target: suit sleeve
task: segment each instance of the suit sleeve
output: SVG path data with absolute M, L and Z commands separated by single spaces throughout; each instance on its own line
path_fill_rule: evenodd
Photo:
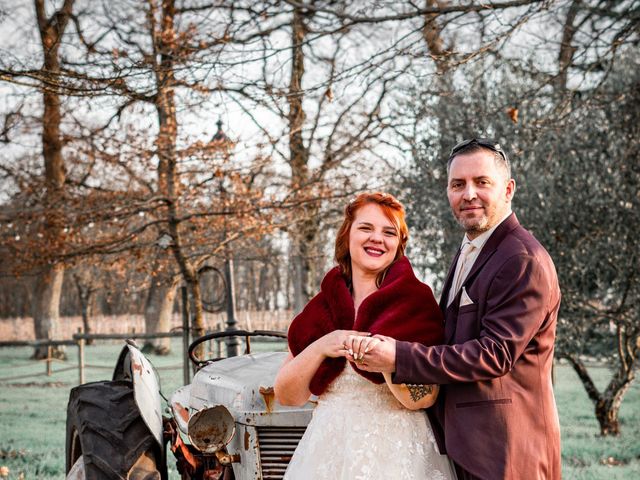
M 480 332 L 477 338 L 458 344 L 427 347 L 413 342 L 396 342 L 396 371 L 393 378 L 394 383 L 448 384 L 456 382 L 473 382 L 501 377 L 510 371 L 548 317 L 551 290 L 556 283 L 538 259 L 528 255 L 516 255 L 506 260 L 502 265 L 486 290 L 486 308 L 480 321 Z

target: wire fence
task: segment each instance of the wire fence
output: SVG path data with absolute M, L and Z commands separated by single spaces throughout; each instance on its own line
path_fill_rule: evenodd
M 85 346 L 93 341 L 122 340 L 150 340 L 179 337 L 182 339 L 182 365 L 165 365 L 154 369 L 159 370 L 174 370 L 182 368 L 184 385 L 188 383 L 191 377 L 191 367 L 189 355 L 190 321 L 191 315 L 187 306 L 181 313 L 180 317 L 172 320 L 173 327 L 170 332 L 156 333 L 135 333 L 143 330 L 143 319 L 127 316 L 124 323 L 119 321 L 119 327 L 130 333 L 107 332 L 82 333 L 82 328 L 78 327 L 75 334 L 71 335 L 72 330 L 63 335 L 72 336 L 71 340 L 32 340 L 0 341 L 0 347 L 30 347 L 37 348 L 46 347 L 47 355 L 42 361 L 45 366 L 45 372 L 37 373 L 32 372 L 21 375 L 14 374 L 0 378 L 0 383 L 33 377 L 50 376 L 77 368 L 79 385 L 85 383 L 87 369 L 112 369 L 112 366 L 98 365 L 87 363 L 85 359 Z M 232 328 L 235 332 L 246 331 L 285 331 L 291 316 L 291 311 L 258 311 L 241 312 L 233 323 L 237 326 Z M 77 348 L 77 365 L 72 366 L 70 362 L 66 362 L 69 366 L 53 370 L 53 365 L 57 362 L 65 362 L 54 355 L 56 346 L 71 346 Z M 208 334 L 218 334 L 225 330 L 225 319 L 220 313 L 205 319 L 208 326 Z M 222 358 L 222 339 L 216 339 L 212 341 L 213 349 L 209 352 L 213 358 Z M 228 343 L 228 355 L 235 355 L 239 353 L 234 339 Z M 95 319 L 95 328 L 102 329 L 108 322 Z M 249 334 L 245 337 L 245 354 L 251 350 Z M 186 289 L 182 287 L 183 305 L 188 306 Z M 74 322 L 65 322 L 68 329 Z M 26 338 L 22 334 L 14 338 Z M 23 328 L 27 322 L 20 321 Z M 11 369 L 15 370 L 19 366 L 13 365 Z M 33 368 L 33 362 L 28 365 Z
M 153 339 L 172 337 L 183 337 L 183 332 L 169 332 L 149 334 L 138 334 L 134 332 L 125 334 L 86 334 L 79 332 L 70 340 L 0 341 L 0 347 L 28 347 L 35 348 L 46 347 L 47 351 L 46 357 L 42 359 L 34 359 L 30 361 L 11 365 L 13 371 L 23 368 L 33 368 L 34 362 L 40 362 L 44 364 L 44 371 L 37 373 L 33 372 L 0 377 L 0 383 L 46 376 L 51 377 L 57 374 L 77 369 L 79 385 L 85 383 L 87 369 L 113 370 L 113 365 L 102 365 L 87 363 L 85 359 L 85 349 L 87 341 L 98 340 L 120 340 Z M 62 346 L 78 347 L 78 359 L 75 364 L 68 360 L 57 358 L 54 353 L 54 348 Z M 185 363 L 155 368 L 159 370 L 176 370 L 185 368 Z M 60 368 L 54 368 L 55 364 L 68 365 Z
M 103 341 L 124 340 L 128 342 L 139 340 L 150 340 L 164 338 L 182 338 L 182 363 L 158 366 L 154 365 L 155 369 L 159 371 L 183 370 L 183 382 L 188 383 L 191 373 L 191 367 L 188 352 L 188 336 L 186 339 L 183 331 L 175 331 L 150 334 L 132 332 L 128 333 L 90 334 L 80 333 L 74 334 L 71 340 L 0 341 L 0 347 L 29 347 L 34 348 L 47 347 L 47 356 L 42 359 L 35 359 L 20 363 L 11 365 L 12 375 L 0 377 L 0 383 L 43 377 L 51 377 L 57 374 L 74 370 L 78 371 L 78 384 L 86 383 L 86 373 L 88 369 L 101 370 L 113 370 L 114 365 L 102 365 L 86 362 L 86 346 L 89 341 Z M 56 358 L 53 347 L 68 346 L 77 348 L 77 362 Z M 223 338 L 213 339 L 208 352 L 212 357 L 219 358 L 223 356 Z M 44 364 L 44 371 L 35 373 L 33 371 L 21 374 L 14 373 L 22 368 L 33 369 L 34 364 L 39 362 Z M 243 335 L 242 331 L 237 331 L 237 337 L 245 337 L 245 354 L 251 350 L 251 343 L 248 336 Z M 217 335 L 223 332 L 217 328 L 206 333 Z M 267 342 L 271 341 L 266 337 L 260 341 Z M 55 368 L 55 364 L 67 366 Z

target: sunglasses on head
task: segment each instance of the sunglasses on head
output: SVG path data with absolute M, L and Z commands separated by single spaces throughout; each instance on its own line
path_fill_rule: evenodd
M 488 149 L 501 155 L 506 162 L 509 162 L 505 152 L 501 148 L 500 144 L 490 139 L 484 138 L 472 138 L 470 139 L 464 140 L 454 146 L 450 154 L 449 159 L 453 158 L 456 154 L 467 147 L 471 145 L 478 145 Z

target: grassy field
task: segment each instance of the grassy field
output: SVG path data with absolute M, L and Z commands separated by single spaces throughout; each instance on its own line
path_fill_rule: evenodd
M 64 451 L 66 407 L 69 389 L 76 385 L 78 380 L 76 348 L 68 348 L 69 362 L 54 364 L 54 373 L 51 377 L 45 376 L 45 364 L 29 360 L 31 348 L 0 348 L 0 478 L 17 479 L 64 479 Z M 634 384 L 626 395 L 621 410 L 622 435 L 617 438 L 602 438 L 597 435 L 598 429 L 592 406 L 575 374 L 568 366 L 559 365 L 557 369 L 556 393 L 562 429 L 563 478 L 568 479 L 593 480 L 598 479 L 640 479 L 640 385 Z M 86 381 L 109 379 L 122 344 L 102 344 L 87 348 L 85 359 L 88 366 Z M 167 357 L 149 356 L 161 376 L 161 389 L 166 397 L 182 383 L 181 346 L 176 340 L 173 355 Z M 599 388 L 606 384 L 609 374 L 608 370 L 601 367 L 591 369 Z M 171 475 L 172 480 L 179 478 L 174 471 Z

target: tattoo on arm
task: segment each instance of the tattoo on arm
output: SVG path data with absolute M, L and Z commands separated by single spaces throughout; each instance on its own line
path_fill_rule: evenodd
M 408 389 L 411 397 L 414 402 L 418 402 L 418 401 L 426 396 L 431 394 L 433 391 L 433 385 L 415 384 L 406 384 Z

